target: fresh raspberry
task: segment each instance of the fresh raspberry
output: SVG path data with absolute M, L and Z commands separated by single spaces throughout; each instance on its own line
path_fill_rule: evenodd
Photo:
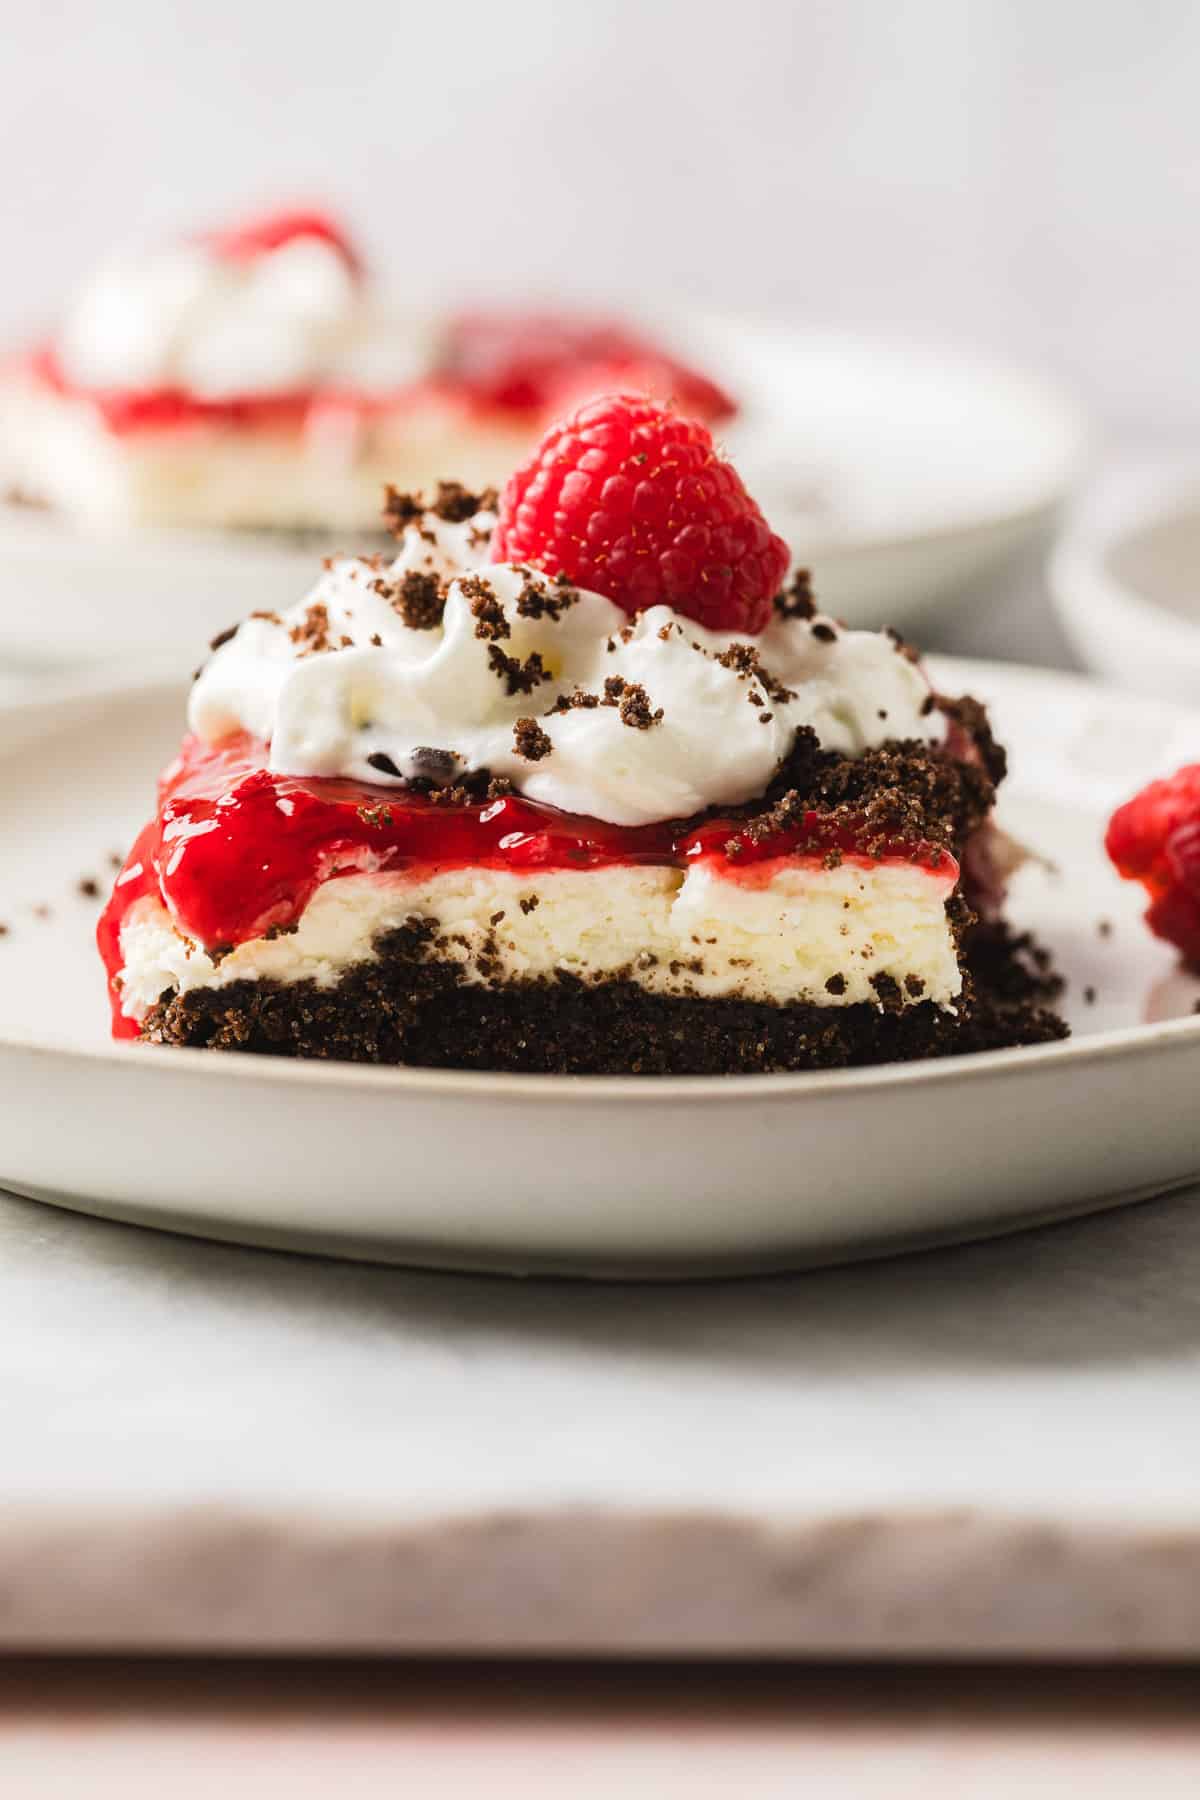
M 529 562 L 606 595 L 631 614 L 663 602 L 714 631 L 757 633 L 766 626 L 790 556 L 786 544 L 772 532 L 732 466 L 717 456 L 708 428 L 644 400 L 620 394 L 593 401 L 549 431 L 533 457 L 511 477 L 503 494 L 491 546 L 492 561 Z
M 1155 934 L 1176 945 L 1188 962 L 1200 967 L 1200 764 L 1187 765 L 1172 776 L 1152 783 L 1114 813 L 1106 835 L 1107 852 L 1122 877 L 1140 881 L 1151 898 L 1146 920 Z
M 557 417 L 599 395 L 620 390 L 642 392 L 673 402 L 685 412 L 712 422 L 732 416 L 734 405 L 720 387 L 621 325 L 554 314 L 527 314 L 478 311 L 461 315 L 451 322 L 442 354 L 442 372 L 464 385 L 483 404 L 507 410 L 540 411 Z
M 277 250 L 298 239 L 315 238 L 333 247 L 354 273 L 361 270 L 361 260 L 356 250 L 342 230 L 324 215 L 314 211 L 293 210 L 282 212 L 236 226 L 207 233 L 201 240 L 218 255 L 231 261 L 248 261 L 259 255 Z

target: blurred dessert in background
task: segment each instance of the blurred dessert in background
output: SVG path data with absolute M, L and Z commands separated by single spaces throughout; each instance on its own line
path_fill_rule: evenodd
M 369 277 L 359 252 L 339 225 L 316 212 L 290 212 L 113 259 L 82 286 L 51 338 L 0 365 L 0 488 L 13 500 L 51 508 L 90 529 L 116 531 L 153 526 L 368 531 L 377 522 L 382 486 L 430 487 L 448 467 L 476 488 L 497 482 L 533 447 L 549 420 L 595 393 L 618 386 L 675 400 L 690 414 L 714 423 L 732 418 L 735 405 L 719 387 L 621 323 L 551 314 L 468 313 L 423 319 L 397 312 Z

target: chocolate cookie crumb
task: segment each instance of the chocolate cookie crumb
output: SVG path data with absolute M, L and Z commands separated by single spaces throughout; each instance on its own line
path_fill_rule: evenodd
M 327 606 L 320 602 L 314 602 L 307 608 L 302 620 L 290 629 L 289 638 L 298 648 L 301 655 L 318 654 L 331 651 L 334 647 L 329 631 L 329 615 Z
M 602 704 L 598 695 L 576 688 L 571 695 L 558 695 L 545 716 L 566 713 L 573 710 L 591 710 Z
M 796 697 L 794 691 L 786 687 L 765 665 L 756 646 L 743 642 L 735 642 L 713 659 L 720 665 L 730 670 L 749 683 L 757 683 L 776 704 L 785 704 Z M 751 704 L 762 705 L 761 695 L 756 701 L 752 689 Z M 695 643 L 694 647 L 706 655 L 711 654 Z
M 898 630 L 890 626 L 884 628 L 885 634 L 891 641 L 897 653 L 906 660 L 916 665 L 920 662 L 920 652 L 913 645 L 906 641 Z
M 789 619 L 810 620 L 816 612 L 811 586 L 811 574 L 807 568 L 795 571 L 788 587 L 775 598 L 773 604 L 778 616 Z
M 539 652 L 533 652 L 522 662 L 502 651 L 497 643 L 493 642 L 488 645 L 488 658 L 491 669 L 504 682 L 507 695 L 511 697 L 521 694 L 530 694 L 539 685 L 551 679 Z
M 399 538 L 408 526 L 421 520 L 425 509 L 420 496 L 399 491 L 389 483 L 385 489 L 384 505 L 382 514 L 384 525 L 392 536 Z
M 534 718 L 522 717 L 515 722 L 513 732 L 515 753 L 526 761 L 539 762 L 552 753 L 553 746 L 550 737 Z
M 390 585 L 380 578 L 371 584 L 372 588 L 389 602 L 407 628 L 419 631 L 433 629 L 440 625 L 444 616 L 445 593 L 437 577 L 431 573 L 410 569 L 396 584 Z
M 77 890 L 81 897 L 88 899 L 99 898 L 101 891 L 99 883 L 91 876 L 80 878 L 77 884 Z
M 896 1014 L 904 1011 L 904 1001 L 899 984 L 892 975 L 886 972 L 879 972 L 871 978 L 871 984 L 876 994 L 879 1004 L 886 1013 Z
M 923 979 L 911 973 L 905 977 L 904 987 L 908 995 L 917 1000 L 924 994 L 926 985 Z
M 986 709 L 980 702 L 968 695 L 953 699 L 938 694 L 934 699 L 937 707 L 974 749 L 992 781 L 998 787 L 1007 773 L 1007 755 L 1005 749 L 998 744 L 992 732 Z
M 458 753 L 442 748 L 426 746 L 415 746 L 410 753 L 409 761 L 416 778 L 438 785 L 444 785 L 452 779 L 458 766 L 463 759 Z
M 985 820 L 994 800 L 994 786 L 985 768 L 919 741 L 896 741 L 866 750 L 856 758 L 823 749 L 811 727 L 800 727 L 764 799 L 738 808 L 722 808 L 722 817 L 746 820 L 738 834 L 753 845 L 777 833 L 809 826 L 809 813 L 821 815 L 796 845 L 797 852 L 823 855 L 840 826 L 844 825 L 869 854 L 883 854 L 897 842 L 930 846 L 957 854 L 967 837 Z
M 845 993 L 847 985 L 845 976 L 840 973 L 836 973 L 827 979 L 825 986 L 827 992 L 834 996 L 840 996 Z
M 578 591 L 558 577 L 553 588 L 530 577 L 525 583 L 516 600 L 516 610 L 519 616 L 537 620 L 547 618 L 556 623 L 560 620 L 564 613 L 577 603 L 579 598 Z
M 505 911 L 502 909 L 490 916 L 489 923 L 492 928 L 496 927 L 506 916 Z
M 533 912 L 540 905 L 539 898 L 536 893 L 520 899 L 520 908 L 522 912 L 527 915 Z
M 487 641 L 507 640 L 511 635 L 511 629 L 502 605 L 494 590 L 486 580 L 478 575 L 464 578 L 460 583 L 460 591 L 467 600 L 470 612 L 476 621 L 475 637 Z
M 439 481 L 432 505 L 427 509 L 443 522 L 452 523 L 465 523 L 481 512 L 494 512 L 499 501 L 496 488 L 487 488 L 476 494 L 457 481 Z
M 633 729 L 647 730 L 661 723 L 664 716 L 663 708 L 653 709 L 645 688 L 640 684 L 627 684 L 619 702 L 618 712 L 621 723 Z

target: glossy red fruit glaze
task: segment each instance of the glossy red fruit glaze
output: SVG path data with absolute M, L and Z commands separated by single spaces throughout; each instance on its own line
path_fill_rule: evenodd
M 549 431 L 534 455 L 510 478 L 502 497 L 490 552 L 493 561 L 529 562 L 606 595 L 631 615 L 661 601 L 712 630 L 758 633 L 767 625 L 789 561 L 788 547 L 770 529 L 733 468 L 718 456 L 706 426 L 631 395 L 614 395 L 590 403 Z
M 361 274 L 363 265 L 361 257 L 345 232 L 325 214 L 311 210 L 295 209 L 276 213 L 231 227 L 202 233 L 197 240 L 218 255 L 230 261 L 248 261 L 258 256 L 271 253 L 304 238 L 315 239 L 333 248 L 355 274 Z
M 898 841 L 863 855 L 854 830 L 809 813 L 802 825 L 755 843 L 737 821 L 674 822 L 631 828 L 567 813 L 515 795 L 478 805 L 446 807 L 404 790 L 347 781 L 275 775 L 265 769 L 266 747 L 240 734 L 213 748 L 190 736 L 161 779 L 158 812 L 131 850 L 98 926 L 97 941 L 111 981 L 121 969 L 120 930 L 128 911 L 144 895 L 160 897 L 180 930 L 207 949 L 234 945 L 297 922 L 318 884 L 345 874 L 481 867 L 534 873 L 625 865 L 687 866 L 701 859 L 720 864 L 723 876 L 756 885 L 755 870 L 785 855 L 816 866 L 831 849 L 873 867 L 883 856 L 924 865 L 952 884 L 958 873 L 953 857 L 927 843 Z M 119 992 L 111 989 L 116 1035 L 136 1035 L 136 1027 L 120 1013 Z
M 733 416 L 734 403 L 717 385 L 619 323 L 551 314 L 476 312 L 462 314 L 451 321 L 444 344 L 440 372 L 461 383 L 482 402 L 503 410 L 526 410 L 556 417 L 600 393 L 618 390 L 643 392 L 676 403 L 684 412 L 714 422 Z
M 1155 934 L 1178 947 L 1186 960 L 1200 968 L 1200 764 L 1187 765 L 1169 778 L 1153 782 L 1113 814 L 1106 836 L 1107 852 L 1121 876 L 1142 882 L 1151 902 L 1145 918 Z
M 82 389 L 65 375 L 51 346 L 34 351 L 27 362 L 33 379 L 65 399 L 85 399 L 99 414 L 106 428 L 116 436 L 203 426 L 263 430 L 275 429 L 298 430 L 304 425 L 316 398 L 310 391 L 286 394 L 236 396 L 217 400 L 203 399 L 179 388 L 139 389 Z

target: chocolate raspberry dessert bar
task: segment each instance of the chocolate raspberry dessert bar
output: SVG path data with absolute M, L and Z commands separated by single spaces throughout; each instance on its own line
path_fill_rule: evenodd
M 499 497 L 446 483 L 426 500 L 392 490 L 386 503 L 395 556 L 335 559 L 290 612 L 258 612 L 219 639 L 192 689 L 184 748 L 162 778 L 158 811 L 133 848 L 98 929 L 118 1035 L 154 1043 L 391 1063 L 570 1073 L 734 1072 L 835 1067 L 1034 1043 L 1064 1034 L 1044 980 L 999 923 L 1000 886 L 990 813 L 1005 761 L 977 704 L 937 696 L 913 653 L 891 635 L 850 630 L 818 612 L 807 583 L 702 424 L 632 396 L 592 401 L 552 431 Z

